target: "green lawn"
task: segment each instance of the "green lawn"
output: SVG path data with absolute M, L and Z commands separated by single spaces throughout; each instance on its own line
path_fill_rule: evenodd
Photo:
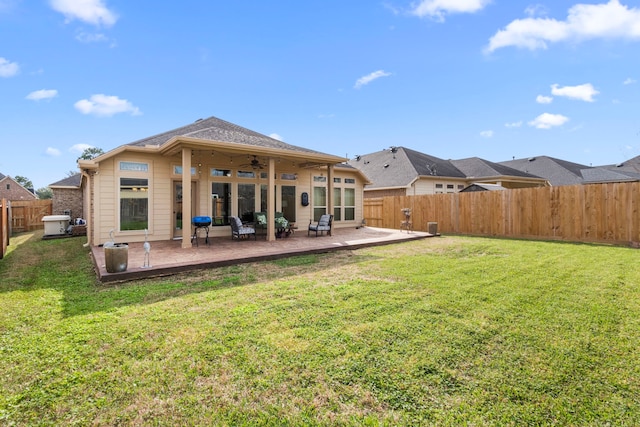
M 478 238 L 442 237 L 381 247 L 236 266 L 168 278 L 105 286 L 97 282 L 81 239 L 40 240 L 40 235 L 24 234 L 12 240 L 11 251 L 0 263 L 0 425 L 499 425 L 640 425 L 640 251 L 630 248 Z

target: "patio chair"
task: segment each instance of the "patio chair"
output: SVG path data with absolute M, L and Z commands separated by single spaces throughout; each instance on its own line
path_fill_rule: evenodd
M 253 215 L 253 226 L 255 227 L 256 231 L 260 230 L 260 234 L 264 234 L 266 237 L 267 223 L 267 217 L 266 212 L 254 212 Z
M 232 240 L 237 238 L 238 240 L 248 238 L 252 235 L 256 241 L 256 231 L 254 227 L 243 225 L 239 217 L 235 216 L 231 216 L 230 219 L 231 230 L 232 236 Z
M 321 236 L 324 231 L 330 236 L 331 235 L 332 223 L 333 215 L 327 214 L 323 214 L 315 225 L 310 222 L 308 229 L 308 236 L 313 230 L 317 238 L 319 232 Z

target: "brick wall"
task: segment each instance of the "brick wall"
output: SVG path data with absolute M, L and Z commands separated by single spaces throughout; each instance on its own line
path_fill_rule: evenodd
M 10 201 L 35 200 L 38 198 L 35 195 L 23 187 L 11 178 L 7 177 L 4 179 L 0 180 L 0 198 L 4 198 Z M 9 187 L 7 190 L 7 186 Z
M 88 219 L 84 215 L 83 209 L 82 190 L 80 189 L 71 189 L 53 188 L 53 215 L 60 215 L 64 214 L 66 210 L 71 210 L 71 219 L 80 218 Z

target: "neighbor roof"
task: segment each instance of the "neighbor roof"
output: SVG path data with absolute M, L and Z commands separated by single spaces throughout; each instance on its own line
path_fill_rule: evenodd
M 592 167 L 547 156 L 537 156 L 528 158 L 516 159 L 508 161 L 500 162 L 500 164 L 547 179 L 552 186 L 571 185 L 580 184 L 584 183 L 583 170 L 591 169 Z
M 393 147 L 381 151 L 359 156 L 351 160 L 351 164 L 362 171 L 372 183 L 367 188 L 407 187 L 419 176 L 430 176 L 449 177 L 465 179 L 465 175 L 448 161 L 413 150 L 402 147 Z
M 529 178 L 542 178 L 534 174 L 525 172 L 502 164 L 492 162 L 476 157 L 472 157 L 470 158 L 455 160 L 451 160 L 452 164 L 465 174 L 467 178 L 507 176 Z
M 79 188 L 81 185 L 81 181 L 82 177 L 80 173 L 76 173 L 76 174 L 70 176 L 49 185 L 49 187 L 72 187 Z

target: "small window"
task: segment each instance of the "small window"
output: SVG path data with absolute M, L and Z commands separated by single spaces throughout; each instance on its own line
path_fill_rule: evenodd
M 334 177 L 333 182 L 336 183 L 341 183 L 342 179 L 341 181 L 341 178 L 337 177 Z
M 211 171 L 211 176 L 215 176 L 222 177 L 224 176 L 229 177 L 231 176 L 231 170 L 225 170 L 212 168 Z
M 345 178 L 344 182 L 346 183 L 344 184 L 355 184 L 356 180 L 353 178 Z
M 239 178 L 254 178 L 256 177 L 256 173 L 253 171 L 239 171 L 238 170 L 237 175 Z
M 328 179 L 324 176 L 314 176 L 313 179 L 314 182 L 326 182 L 327 180 Z
M 289 173 L 282 173 L 280 177 L 281 180 L 285 180 L 292 181 L 297 179 L 297 174 Z
M 454 189 L 454 185 L 452 184 L 447 184 L 447 189 Z
M 10 190 L 10 184 L 6 184 L 6 189 L 9 190 Z
M 182 175 L 183 167 L 178 165 L 175 165 L 173 171 L 174 174 L 177 175 Z M 196 167 L 191 167 L 191 175 L 194 176 L 196 175 Z
M 439 183 L 436 183 L 435 186 L 436 189 L 441 189 L 443 188 L 443 184 Z
M 120 162 L 120 170 L 123 171 L 144 172 L 148 172 L 148 164 L 146 163 L 132 162 Z
M 464 189 L 464 185 L 458 184 L 457 189 L 460 190 Z

